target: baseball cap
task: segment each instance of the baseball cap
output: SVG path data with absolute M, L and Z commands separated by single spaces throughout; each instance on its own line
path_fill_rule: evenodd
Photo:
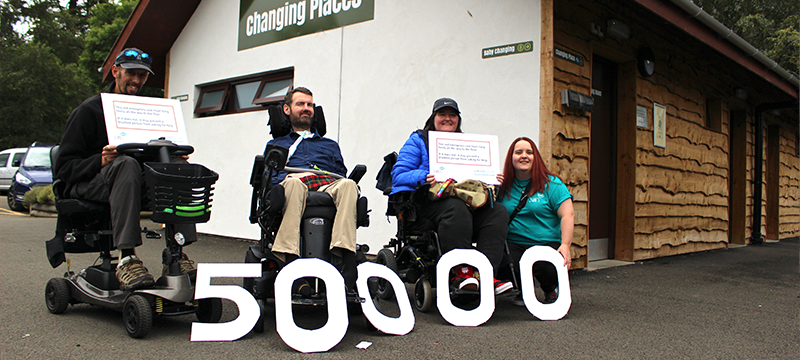
M 457 104 L 456 101 L 450 98 L 441 98 L 437 100 L 436 100 L 433 107 L 433 112 L 435 112 L 445 107 L 449 107 L 453 108 L 456 112 L 460 114 L 460 112 Z
M 154 75 L 150 65 L 152 61 L 152 59 L 150 55 L 137 48 L 125 48 L 116 57 L 114 64 L 120 66 L 125 69 L 142 69 L 147 71 Z

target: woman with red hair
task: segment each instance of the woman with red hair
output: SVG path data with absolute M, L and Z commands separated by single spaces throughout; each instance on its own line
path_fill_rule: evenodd
M 503 173 L 497 176 L 500 186 L 497 201 L 505 206 L 511 218 L 508 230 L 507 241 L 512 258 L 518 265 L 522 255 L 528 247 L 540 245 L 550 246 L 561 254 L 567 267 L 571 266 L 571 255 L 570 250 L 574 227 L 574 213 L 572 197 L 563 181 L 556 175 L 547 169 L 536 146 L 532 140 L 526 137 L 520 137 L 511 143 L 506 156 Z M 544 303 L 548 304 L 556 301 L 558 297 L 558 283 L 556 269 L 548 262 L 536 262 L 533 269 L 535 278 L 539 281 L 545 296 Z M 520 296 L 514 300 L 514 305 L 524 305 Z

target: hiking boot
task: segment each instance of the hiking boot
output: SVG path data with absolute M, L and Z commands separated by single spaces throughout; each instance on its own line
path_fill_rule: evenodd
M 558 293 L 557 289 L 555 289 L 551 292 L 546 292 L 543 304 L 551 304 L 557 301 L 558 297 Z
M 496 279 L 494 279 L 495 296 L 503 293 L 513 288 L 513 284 L 511 282 L 507 281 L 503 281 Z
M 457 273 L 455 278 L 451 279 L 454 287 L 460 290 L 477 291 L 479 286 L 479 281 L 474 275 L 472 267 L 467 266 L 462 266 L 455 272 Z
M 130 291 L 143 288 L 150 286 L 154 283 L 154 278 L 143 265 L 143 262 L 134 255 L 130 255 L 120 260 L 117 266 L 116 273 L 117 278 L 120 284 L 120 290 L 126 291 Z
M 189 275 L 192 280 L 196 277 L 196 271 L 195 262 L 189 259 L 186 253 L 182 253 L 181 258 L 177 261 L 180 267 L 181 274 L 185 274 Z M 169 266 L 165 264 L 162 268 L 162 276 L 165 276 L 169 274 Z

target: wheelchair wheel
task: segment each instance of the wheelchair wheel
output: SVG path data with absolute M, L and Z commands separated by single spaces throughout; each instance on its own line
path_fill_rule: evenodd
M 434 302 L 434 298 L 432 288 L 430 282 L 426 276 L 422 276 L 416 281 L 414 289 L 414 302 L 415 308 L 421 312 L 428 312 L 432 307 Z
M 197 320 L 204 323 L 218 323 L 222 315 L 223 308 L 222 299 L 218 298 L 209 298 L 207 299 L 200 299 L 199 301 L 198 308 L 196 314 Z
M 256 293 L 255 292 L 254 288 L 255 282 L 255 278 L 243 278 L 243 288 L 252 294 Z M 257 258 L 253 253 L 251 249 L 248 249 L 246 253 L 244 263 L 260 263 L 260 259 Z
M 258 299 L 257 301 L 259 305 L 259 318 L 254 326 L 253 331 L 257 333 L 263 333 L 264 329 L 264 324 L 266 312 L 266 301 L 261 299 Z
M 66 310 L 69 304 L 69 286 L 66 279 L 62 278 L 52 278 L 47 283 L 45 292 L 46 298 L 46 304 L 49 311 L 54 314 L 61 314 Z
M 123 308 L 123 318 L 128 335 L 133 338 L 140 338 L 146 336 L 152 327 L 153 315 L 152 309 L 147 299 L 141 295 L 131 295 L 125 302 Z
M 396 273 L 397 273 L 397 268 L 396 259 L 392 251 L 386 248 L 383 248 L 378 253 L 375 262 L 386 266 Z M 388 281 L 383 279 L 378 279 L 377 286 L 377 296 L 385 300 L 389 300 L 393 299 L 395 295 L 394 290 Z

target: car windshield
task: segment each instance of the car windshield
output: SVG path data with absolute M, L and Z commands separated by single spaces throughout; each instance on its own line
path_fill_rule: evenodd
M 50 154 L 50 147 L 30 147 L 24 160 L 23 166 L 28 167 L 51 167 Z

